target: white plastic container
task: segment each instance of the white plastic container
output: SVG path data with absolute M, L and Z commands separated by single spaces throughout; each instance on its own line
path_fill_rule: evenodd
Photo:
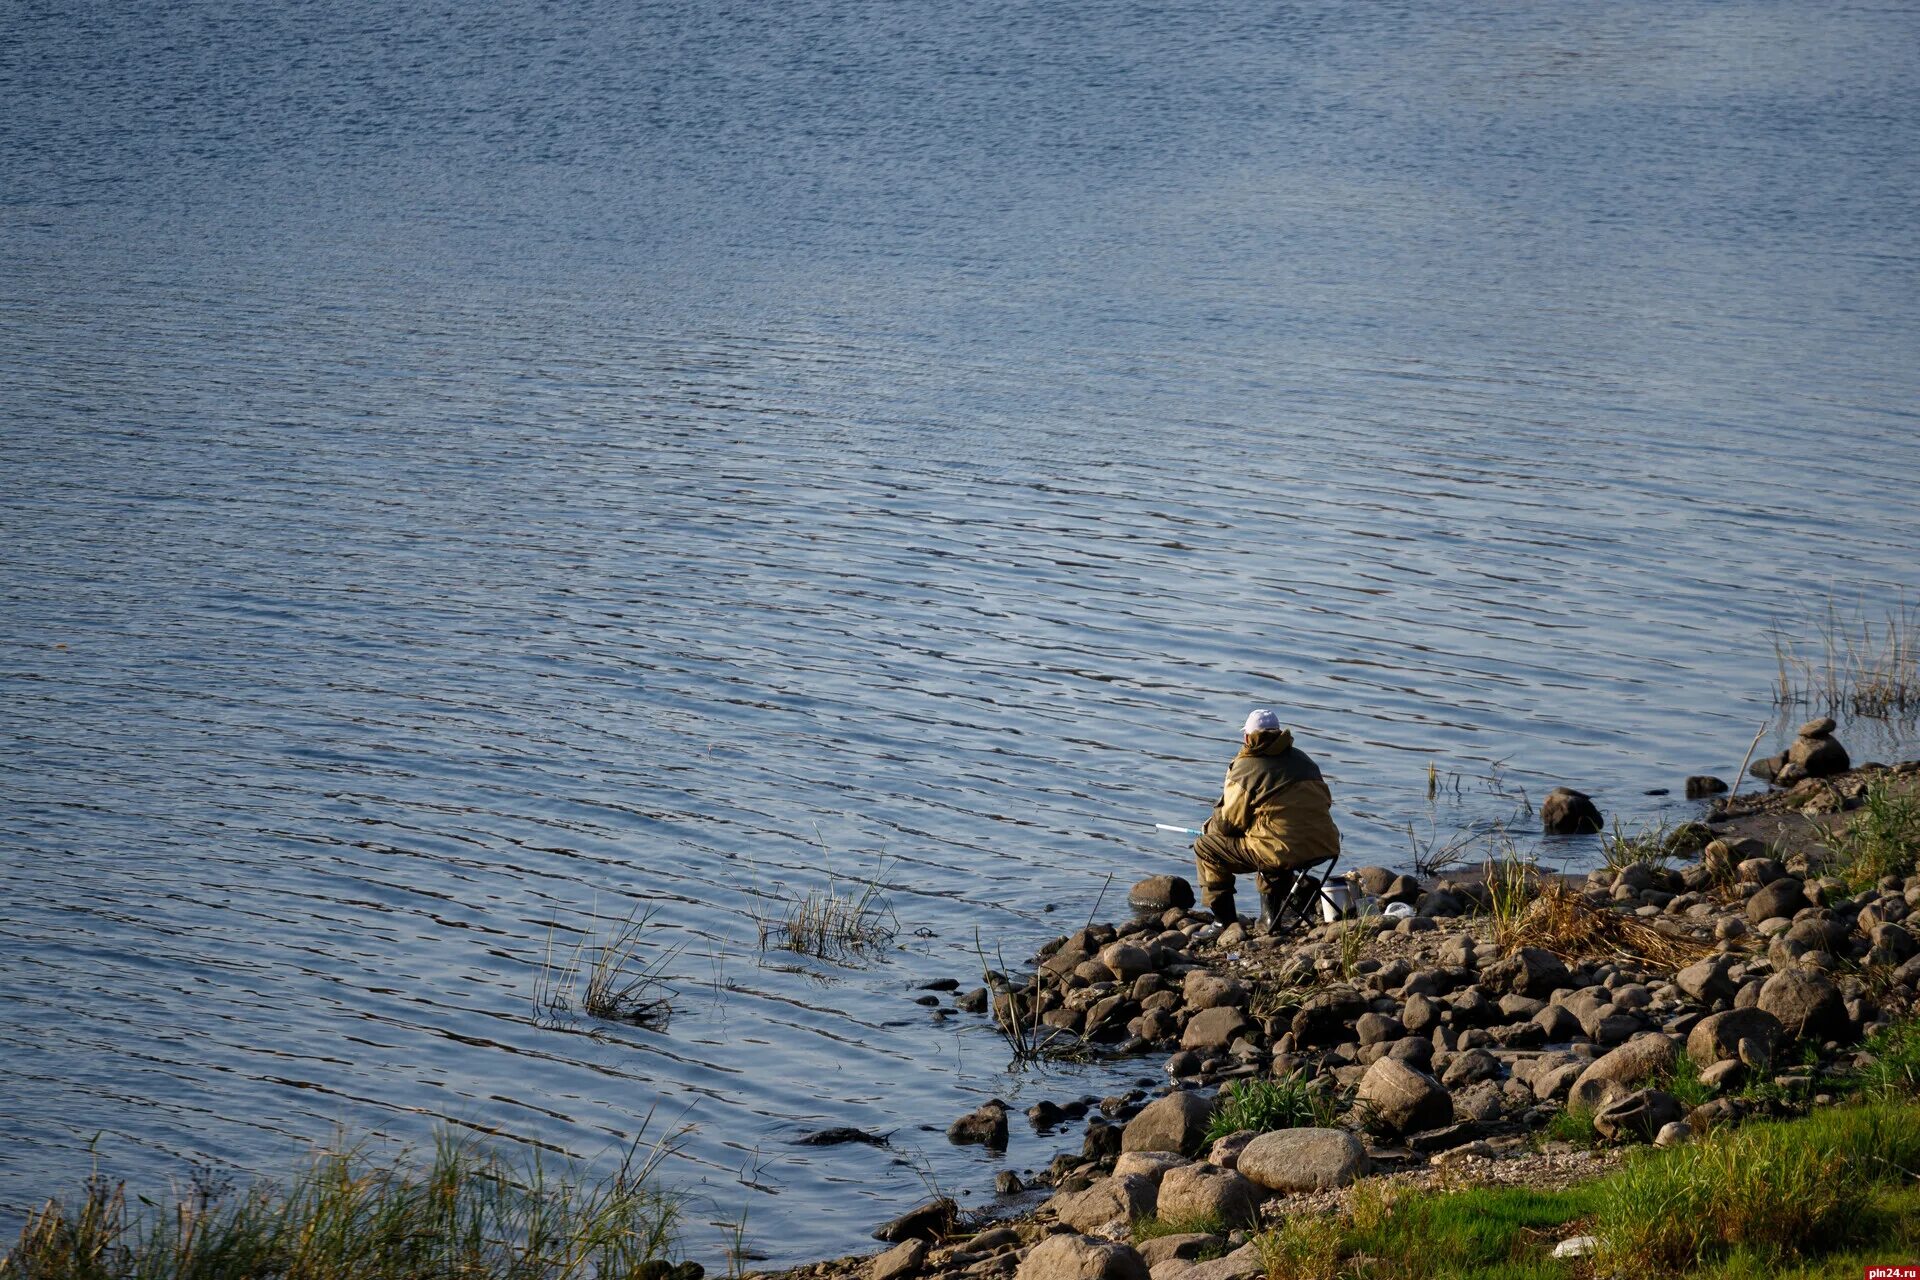
M 1323 922 L 1331 923 L 1345 917 L 1351 905 L 1351 887 L 1343 883 L 1329 883 L 1322 888 L 1320 906 Z

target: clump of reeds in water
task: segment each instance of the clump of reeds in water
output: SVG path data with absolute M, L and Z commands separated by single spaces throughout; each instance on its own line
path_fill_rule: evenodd
M 1852 618 L 1843 618 L 1830 600 L 1815 642 L 1803 648 L 1777 621 L 1771 634 L 1778 667 L 1774 698 L 1782 706 L 1800 705 L 1829 714 L 1886 719 L 1920 716 L 1920 607 L 1901 602 L 1876 621 L 1858 610 Z
M 782 898 L 777 913 L 757 918 L 760 948 L 774 947 L 828 960 L 851 960 L 890 947 L 899 933 L 898 922 L 882 892 L 878 874 L 876 878 L 850 886 L 831 879 L 826 887 L 808 891 L 804 896 Z
M 165 1278 L 315 1280 L 565 1280 L 619 1276 L 645 1280 L 699 1280 L 697 1264 L 670 1265 L 680 1207 L 676 1196 L 656 1185 L 658 1169 L 674 1143 L 634 1144 L 616 1172 L 592 1181 L 571 1167 L 556 1172 L 536 1157 L 514 1164 L 471 1140 L 442 1137 L 426 1169 L 376 1164 L 359 1149 L 318 1155 L 289 1184 L 259 1183 L 238 1194 L 201 1180 L 170 1206 L 128 1195 L 124 1184 L 95 1176 L 73 1201 L 54 1199 L 29 1215 L 17 1243 L 0 1263 L 0 1276 L 37 1280 L 158 1280 Z
M 565 1015 L 578 1009 L 595 1018 L 645 1025 L 664 1023 L 671 1015 L 671 994 L 666 984 L 666 967 L 679 952 L 678 946 L 646 955 L 644 945 L 656 912 L 637 908 L 602 931 L 597 911 L 568 954 L 559 955 L 550 929 L 545 960 L 535 982 L 534 1004 L 542 1016 Z

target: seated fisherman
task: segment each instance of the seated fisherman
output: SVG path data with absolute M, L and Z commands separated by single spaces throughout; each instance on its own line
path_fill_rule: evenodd
M 1203 904 L 1225 925 L 1235 922 L 1234 874 L 1255 873 L 1260 899 L 1259 930 L 1270 933 L 1293 882 L 1292 870 L 1338 854 L 1341 838 L 1331 816 L 1331 795 L 1317 766 L 1298 748 L 1273 711 L 1262 709 L 1251 712 L 1243 728 L 1243 746 L 1228 768 L 1222 795 L 1193 846 Z

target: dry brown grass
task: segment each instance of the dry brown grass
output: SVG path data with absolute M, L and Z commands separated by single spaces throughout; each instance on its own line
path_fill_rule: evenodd
M 1604 907 L 1594 906 L 1558 881 L 1547 880 L 1511 927 L 1502 931 L 1499 942 L 1507 955 L 1526 946 L 1541 948 L 1569 965 L 1602 960 L 1623 960 L 1676 970 L 1696 962 L 1712 952 L 1712 945 Z

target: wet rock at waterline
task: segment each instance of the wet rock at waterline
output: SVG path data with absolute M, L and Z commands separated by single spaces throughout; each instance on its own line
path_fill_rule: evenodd
M 912 1238 L 936 1240 L 951 1230 L 958 1216 L 958 1206 L 951 1198 L 941 1197 L 917 1206 L 884 1224 L 873 1232 L 874 1238 L 887 1242 L 900 1242 Z
M 1008 1139 L 1007 1105 L 996 1099 L 953 1121 L 947 1132 L 949 1141 L 958 1144 L 979 1144 L 994 1149 L 1005 1149 Z
M 1129 893 L 1129 904 L 1136 909 L 1148 911 L 1164 911 L 1170 909 L 1189 910 L 1195 905 L 1196 897 L 1191 883 L 1183 877 L 1175 875 L 1156 875 L 1141 880 L 1135 883 Z
M 1540 813 L 1543 830 L 1552 834 L 1592 834 L 1604 830 L 1604 819 L 1589 795 L 1566 787 L 1559 787 L 1548 793 L 1541 804 Z

